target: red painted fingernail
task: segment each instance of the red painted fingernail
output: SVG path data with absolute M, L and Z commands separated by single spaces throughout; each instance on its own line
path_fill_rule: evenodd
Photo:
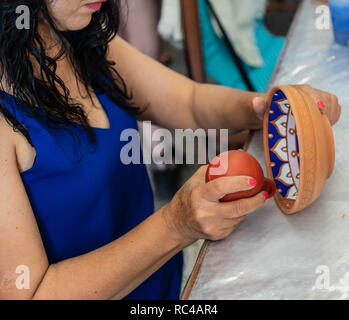
M 324 108 L 325 106 L 324 102 L 322 100 L 318 100 L 318 102 L 317 103 L 320 108 Z
M 264 195 L 265 196 L 265 200 L 268 200 L 269 199 L 269 195 L 268 192 L 265 192 Z
M 257 184 L 257 180 L 255 179 L 249 179 L 249 182 L 250 186 L 254 186 L 254 188 Z

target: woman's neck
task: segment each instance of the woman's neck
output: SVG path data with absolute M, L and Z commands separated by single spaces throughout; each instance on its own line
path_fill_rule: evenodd
M 47 55 L 51 57 L 55 57 L 60 51 L 62 47 L 62 43 L 61 41 L 53 31 L 51 27 L 48 23 L 43 21 L 39 23 L 38 28 L 38 32 L 44 43 L 45 50 Z

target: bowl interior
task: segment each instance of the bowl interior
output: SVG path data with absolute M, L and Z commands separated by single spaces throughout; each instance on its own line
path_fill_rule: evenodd
M 300 166 L 299 147 L 296 124 L 292 111 L 292 107 L 284 93 L 279 89 L 274 95 L 270 106 L 268 128 L 268 145 L 270 160 L 270 164 L 274 180 L 276 184 L 278 194 L 286 200 L 297 200 L 300 178 Z

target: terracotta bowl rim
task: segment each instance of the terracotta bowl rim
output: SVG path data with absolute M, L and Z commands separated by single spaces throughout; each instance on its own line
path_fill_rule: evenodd
M 270 179 L 274 179 L 271 167 L 269 164 L 270 160 L 268 134 L 269 113 L 272 100 L 276 92 L 280 90 L 284 93 L 291 107 L 295 121 L 297 130 L 297 135 L 299 147 L 300 167 L 300 180 L 297 198 L 296 200 L 285 200 L 282 196 L 277 193 L 275 196 L 276 203 L 285 214 L 292 214 L 298 212 L 308 206 L 312 201 L 314 190 L 313 184 L 315 180 L 315 176 L 305 181 L 304 176 L 305 171 L 309 175 L 309 162 L 315 158 L 315 135 L 314 126 L 312 122 L 312 118 L 309 106 L 301 91 L 295 87 L 290 85 L 277 85 L 272 88 L 269 93 L 267 99 L 268 104 L 263 123 L 263 131 L 264 151 L 266 163 L 267 174 Z M 292 108 L 295 104 L 295 100 L 303 100 L 305 107 L 301 109 L 299 108 Z M 304 139 L 304 125 L 314 134 L 307 135 L 307 139 Z M 314 169 L 310 172 L 315 174 Z M 291 204 L 289 207 L 285 204 Z M 307 152 L 303 152 L 306 148 Z

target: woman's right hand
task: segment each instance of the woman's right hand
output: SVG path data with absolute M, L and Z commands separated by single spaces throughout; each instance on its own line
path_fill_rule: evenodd
M 246 215 L 254 211 L 264 204 L 267 198 L 267 193 L 263 191 L 255 196 L 250 198 L 229 202 L 220 202 L 219 200 L 227 194 L 251 189 L 255 187 L 250 184 L 252 177 L 241 176 L 231 177 L 222 177 L 205 183 L 205 174 L 208 166 L 202 166 L 184 185 L 177 193 L 169 204 L 164 208 L 163 213 L 169 228 L 181 237 L 185 241 L 189 244 L 199 239 L 220 240 L 225 238 L 233 232 L 241 222 L 245 219 Z

